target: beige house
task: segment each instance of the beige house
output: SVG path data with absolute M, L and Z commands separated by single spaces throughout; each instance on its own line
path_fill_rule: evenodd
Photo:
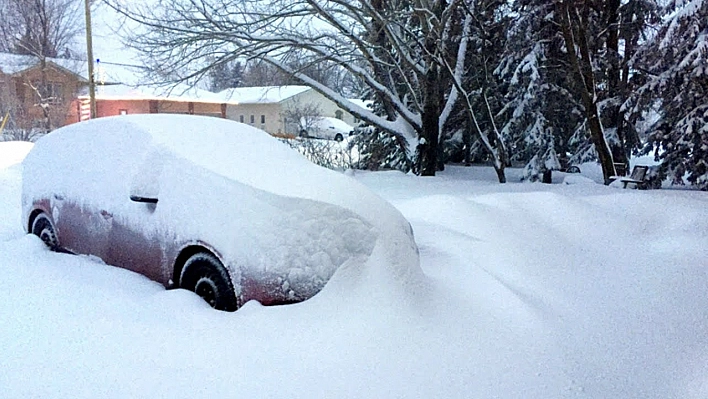
M 335 103 L 309 87 L 305 86 L 270 86 L 266 87 L 251 87 L 227 89 L 219 93 L 223 102 L 227 104 L 226 111 L 227 118 L 257 127 L 273 135 L 298 135 L 297 116 L 310 116 L 314 110 L 318 111 L 316 116 L 337 118 L 352 126 L 356 125 L 358 121 L 354 116 L 340 108 Z

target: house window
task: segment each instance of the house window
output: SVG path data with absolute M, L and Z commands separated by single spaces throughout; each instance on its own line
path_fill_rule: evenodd
M 245 117 L 244 119 L 244 115 L 240 115 L 239 118 L 239 122 L 244 123 Z
M 51 102 L 60 103 L 64 101 L 63 94 L 63 84 L 54 82 L 49 82 L 47 85 L 47 94 Z
M 343 111 L 341 110 L 337 110 L 335 113 L 335 117 L 338 119 L 342 120 L 343 118 Z
M 265 124 L 266 122 L 266 117 L 265 115 L 261 115 L 261 124 Z
M 35 101 L 47 103 L 54 104 L 62 103 L 64 101 L 63 94 L 63 84 L 56 82 L 47 82 L 43 87 L 40 81 L 32 81 L 32 89 L 34 92 L 34 97 Z
M 128 110 L 126 109 L 120 109 L 119 111 L 119 115 L 126 115 L 128 114 Z
M 253 124 L 255 123 L 255 117 L 254 115 L 250 115 L 250 123 Z

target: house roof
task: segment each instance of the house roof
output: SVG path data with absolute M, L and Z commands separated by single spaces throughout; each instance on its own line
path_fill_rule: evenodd
M 95 78 L 97 83 L 120 83 L 137 85 L 143 74 L 143 69 L 138 66 L 134 66 L 118 64 L 107 62 L 97 62 L 94 67 Z M 34 56 L 13 54 L 0 52 L 0 72 L 10 75 L 14 75 L 36 67 L 40 60 Z M 81 80 L 88 82 L 88 66 L 86 60 L 52 58 L 46 58 L 47 61 L 64 70 L 76 76 Z
M 158 85 L 145 84 L 141 82 L 143 71 L 141 67 L 104 62 L 97 62 L 94 70 L 96 82 L 96 98 L 106 100 L 163 100 L 210 103 L 249 104 L 258 104 L 279 103 L 287 99 L 312 89 L 306 86 L 291 85 L 287 86 L 248 87 L 227 89 L 217 94 L 201 89 L 181 84 L 166 87 Z M 10 75 L 14 75 L 35 67 L 39 61 L 37 57 L 0 52 L 0 72 Z M 88 82 L 88 69 L 86 60 L 47 58 L 49 62 L 75 75 L 84 82 Z M 88 98 L 88 95 L 83 95 L 78 98 Z
M 9 75 L 14 75 L 35 67 L 39 63 L 39 59 L 33 56 L 4 53 L 0 53 L 0 72 Z M 87 66 L 85 60 L 50 58 L 46 58 L 47 61 L 64 70 L 76 76 L 82 80 L 87 81 Z
M 218 93 L 223 102 L 231 104 L 258 104 L 279 103 L 287 99 L 311 89 L 309 86 L 300 86 L 293 85 L 289 86 L 277 86 L 251 87 L 233 88 L 224 90 Z
M 139 86 L 134 86 L 121 84 L 111 85 L 96 85 L 96 100 L 164 100 L 184 102 L 217 103 L 219 104 L 224 102 L 220 95 L 215 93 L 182 84 L 174 86 L 143 85 Z M 88 98 L 88 95 L 83 95 L 78 98 Z

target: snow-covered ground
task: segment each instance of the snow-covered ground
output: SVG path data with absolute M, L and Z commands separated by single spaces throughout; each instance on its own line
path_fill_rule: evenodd
M 23 234 L 20 221 L 21 166 L 8 158 L 22 151 L 0 142 L 0 356 L 0 398 L 206 398 L 211 397 L 302 398 L 708 398 L 708 193 L 679 190 L 635 191 L 602 186 L 574 175 L 563 185 L 563 174 L 554 174 L 554 185 L 516 183 L 520 170 L 509 170 L 511 184 L 495 184 L 493 169 L 450 167 L 436 178 L 422 178 L 393 172 L 349 173 L 395 205 L 413 223 L 426 279 L 406 292 L 393 285 L 387 290 L 381 275 L 337 273 L 322 292 L 309 301 L 289 306 L 267 307 L 251 302 L 235 313 L 216 312 L 191 293 L 180 290 L 169 291 L 141 276 L 82 257 L 49 252 L 38 239 Z

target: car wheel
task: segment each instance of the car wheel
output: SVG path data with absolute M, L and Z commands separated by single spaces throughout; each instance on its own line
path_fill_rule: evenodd
M 343 137 L 342 134 L 338 133 L 334 136 L 335 141 L 339 142 L 343 141 Z
M 203 252 L 191 256 L 184 264 L 180 278 L 180 287 L 192 291 L 205 300 L 209 305 L 218 310 L 233 311 L 237 310 L 237 302 L 233 286 L 231 280 L 227 271 L 220 261 L 213 255 L 208 253 Z
M 577 166 L 571 166 L 567 168 L 566 172 L 569 173 L 581 173 L 581 171 L 579 167 Z
M 307 131 L 303 129 L 299 133 L 299 137 L 304 138 L 309 138 L 309 135 Z
M 55 250 L 59 247 L 59 241 L 57 236 L 56 231 L 51 221 L 45 213 L 41 213 L 36 216 L 32 223 L 31 233 L 39 237 L 50 249 Z

